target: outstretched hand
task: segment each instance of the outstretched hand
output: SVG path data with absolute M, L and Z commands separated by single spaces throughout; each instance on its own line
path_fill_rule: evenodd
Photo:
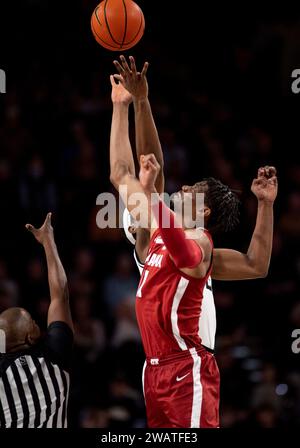
M 156 180 L 160 170 L 160 166 L 156 159 L 154 154 L 149 154 L 147 155 L 141 155 L 140 160 L 140 168 L 139 179 L 142 186 L 145 192 L 148 193 L 156 192 L 155 185 Z
M 113 75 L 110 76 L 110 80 L 112 87 L 111 98 L 113 103 L 116 104 L 116 103 L 129 105 L 132 101 L 132 97 L 131 93 L 128 92 L 122 84 L 122 83 L 116 81 Z
M 116 59 L 113 62 L 118 72 L 119 73 L 114 75 L 114 78 L 119 81 L 128 92 L 130 92 L 134 99 L 144 99 L 148 97 L 148 85 L 146 75 L 148 69 L 149 63 L 145 61 L 143 68 L 141 72 L 137 71 L 135 60 L 131 55 L 129 58 L 129 65 L 126 59 L 122 54 L 120 57 L 120 63 Z
M 257 178 L 253 180 L 252 186 L 251 187 L 251 191 L 254 193 L 258 200 L 273 203 L 277 196 L 278 189 L 278 185 L 276 168 L 271 166 L 264 166 L 266 167 L 259 168 Z
M 47 242 L 53 240 L 54 238 L 53 228 L 51 222 L 52 213 L 48 213 L 45 220 L 43 224 L 40 228 L 36 229 L 33 225 L 29 224 L 26 224 L 25 226 L 27 230 L 31 232 L 39 243 L 43 245 Z

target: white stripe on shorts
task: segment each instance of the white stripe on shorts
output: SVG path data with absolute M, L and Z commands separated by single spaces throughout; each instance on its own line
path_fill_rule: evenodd
M 192 407 L 191 424 L 191 428 L 200 428 L 200 423 L 202 406 L 203 394 L 203 390 L 201 382 L 201 372 L 200 374 L 201 366 L 201 357 L 197 353 L 195 348 L 191 348 L 190 352 L 193 358 L 194 363 L 193 364 L 193 400 Z

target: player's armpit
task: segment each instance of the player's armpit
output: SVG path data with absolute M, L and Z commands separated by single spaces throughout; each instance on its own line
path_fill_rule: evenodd
M 213 254 L 213 259 L 212 278 L 215 280 L 245 280 L 261 278 L 266 277 L 267 273 L 256 263 L 246 254 L 234 250 L 228 249 L 214 249 Z
M 146 259 L 148 251 L 150 239 L 150 231 L 148 230 L 139 228 L 136 232 L 136 241 L 135 248 L 138 258 L 141 263 L 144 263 Z

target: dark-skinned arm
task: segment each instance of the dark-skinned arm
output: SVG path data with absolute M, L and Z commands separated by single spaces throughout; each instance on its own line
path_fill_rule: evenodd
M 242 253 L 234 250 L 226 249 L 215 249 L 213 253 L 213 263 L 212 278 L 218 280 L 243 280 L 261 278 L 266 277 L 268 273 L 272 251 L 273 235 L 273 205 L 277 195 L 277 184 L 276 169 L 273 167 L 265 167 L 259 169 L 257 178 L 253 182 L 251 190 L 256 196 L 258 200 L 258 204 L 256 224 L 247 253 Z
M 54 237 L 53 229 L 51 223 L 51 213 L 48 213 L 45 221 L 41 228 L 37 229 L 30 224 L 27 224 L 26 227 L 35 237 L 38 242 L 43 246 L 45 252 L 48 272 L 48 278 L 50 293 L 50 298 L 51 300 L 48 312 L 48 326 L 54 322 L 60 321 L 66 323 L 72 331 L 74 331 L 70 308 L 68 286 L 66 274 L 58 253 Z

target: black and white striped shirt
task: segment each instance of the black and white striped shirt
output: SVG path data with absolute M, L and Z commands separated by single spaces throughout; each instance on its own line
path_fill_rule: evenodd
M 68 325 L 62 322 L 54 322 L 48 328 L 46 336 L 39 344 L 21 352 L 0 354 L 0 428 L 67 428 L 67 408 L 70 382 L 69 371 L 73 341 L 73 334 Z

